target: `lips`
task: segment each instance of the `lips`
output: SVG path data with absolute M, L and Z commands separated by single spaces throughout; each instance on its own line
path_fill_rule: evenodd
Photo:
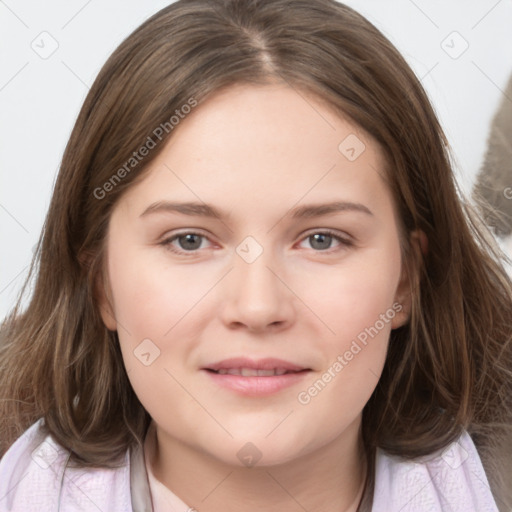
M 296 373 L 290 371 L 283 368 L 278 368 L 267 370 L 258 369 L 250 368 L 221 368 L 218 370 L 212 370 L 219 374 L 223 375 L 227 374 L 232 375 L 239 375 L 245 377 L 250 377 L 261 376 L 266 377 L 279 375 L 283 375 L 289 373 Z
M 203 369 L 208 370 L 223 375 L 236 375 L 244 377 L 269 377 L 282 375 L 310 370 L 310 369 L 281 359 L 269 358 L 257 360 L 253 360 L 248 358 L 231 358 L 209 365 Z
M 275 395 L 287 388 L 298 386 L 309 373 L 311 369 L 284 360 L 271 358 L 257 360 L 238 358 L 227 359 L 207 366 L 201 369 L 215 385 L 225 389 L 232 393 L 246 397 L 263 397 Z

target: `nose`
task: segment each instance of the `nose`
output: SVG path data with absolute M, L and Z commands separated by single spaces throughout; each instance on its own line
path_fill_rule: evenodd
M 222 305 L 222 318 L 225 325 L 232 329 L 239 329 L 246 328 L 249 332 L 277 331 L 288 327 L 295 321 L 295 314 L 294 295 L 289 285 L 276 269 L 269 255 L 270 251 L 264 251 L 260 257 L 250 264 L 235 254 L 234 267 L 224 281 L 224 285 Z

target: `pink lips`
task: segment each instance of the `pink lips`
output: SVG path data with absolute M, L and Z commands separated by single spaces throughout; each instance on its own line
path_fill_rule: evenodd
M 245 358 L 231 358 L 209 365 L 203 369 L 218 385 L 247 396 L 261 396 L 273 394 L 300 381 L 311 370 L 284 360 L 271 358 L 256 360 Z
M 268 358 L 257 360 L 252 360 L 248 358 L 231 358 L 209 365 L 206 369 L 216 370 L 234 368 L 248 368 L 265 370 L 269 370 L 277 368 L 282 368 L 288 371 L 299 371 L 307 369 L 284 360 L 272 358 Z

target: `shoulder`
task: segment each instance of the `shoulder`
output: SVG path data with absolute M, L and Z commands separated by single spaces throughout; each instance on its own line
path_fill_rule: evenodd
M 40 512 L 72 511 L 95 509 L 131 512 L 129 454 L 126 455 L 125 462 L 121 467 L 114 469 L 88 468 L 68 468 L 69 451 L 61 446 L 42 430 L 42 419 L 28 429 L 9 449 L 0 461 L 0 512 L 18 512 L 32 510 Z
M 488 481 L 476 448 L 469 434 L 464 430 L 458 440 L 446 448 L 428 456 L 410 460 L 388 454 L 381 450 L 377 450 L 376 463 L 374 502 L 373 512 L 383 512 L 389 510 L 400 510 L 404 512 L 414 512 L 418 510 L 425 512 L 441 512 L 445 510 L 456 512 L 499 512 L 490 489 Z

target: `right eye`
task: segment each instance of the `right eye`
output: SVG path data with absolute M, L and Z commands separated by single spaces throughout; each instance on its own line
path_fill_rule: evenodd
M 189 256 L 195 255 L 201 247 L 201 239 L 207 239 L 206 236 L 196 232 L 190 231 L 175 234 L 172 236 L 167 238 L 159 244 L 173 252 L 180 255 Z M 177 247 L 173 242 L 177 242 L 180 247 Z

